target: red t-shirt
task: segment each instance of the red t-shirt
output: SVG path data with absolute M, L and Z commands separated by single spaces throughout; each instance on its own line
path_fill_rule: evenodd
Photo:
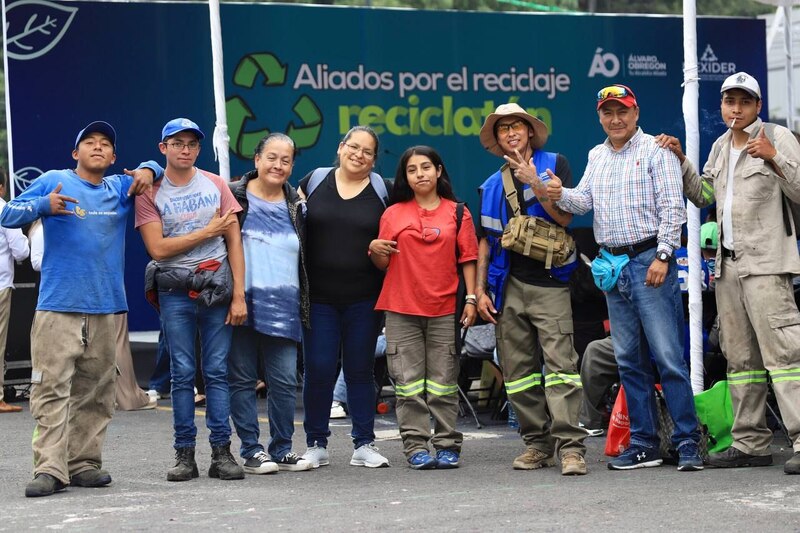
M 423 209 L 413 200 L 390 206 L 382 216 L 380 222 L 379 239 L 397 241 L 398 254 L 391 255 L 382 290 L 376 305 L 376 309 L 417 316 L 436 317 L 455 313 L 456 305 L 455 299 L 458 283 L 456 256 L 456 238 L 459 248 L 459 263 L 477 260 L 478 249 L 474 226 L 470 212 L 465 208 L 459 233 L 456 237 L 456 202 L 443 199 L 437 208 L 430 211 Z

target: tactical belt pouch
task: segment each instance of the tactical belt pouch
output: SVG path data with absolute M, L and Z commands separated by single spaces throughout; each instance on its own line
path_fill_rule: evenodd
M 516 189 L 513 184 L 510 170 L 507 166 L 502 172 L 504 190 L 508 201 L 515 215 L 508 221 L 501 238 L 501 244 L 503 248 L 536 260 L 544 262 L 546 269 L 563 265 L 575 251 L 575 241 L 562 226 L 539 217 L 521 215 Z

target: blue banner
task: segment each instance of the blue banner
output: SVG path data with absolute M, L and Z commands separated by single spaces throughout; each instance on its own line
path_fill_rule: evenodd
M 581 176 L 589 149 L 605 139 L 595 111 L 597 90 L 617 81 L 635 90 L 641 109 L 640 125 L 649 133 L 669 132 L 682 138 L 682 20 L 678 17 L 447 12 L 262 4 L 221 4 L 228 128 L 231 139 L 231 174 L 237 176 L 252 168 L 253 149 L 259 138 L 271 131 L 288 132 L 300 148 L 293 183 L 318 166 L 330 166 L 342 135 L 354 124 L 372 125 L 382 140 L 376 170 L 385 176 L 393 177 L 400 152 L 414 144 L 429 144 L 441 152 L 458 195 L 476 208 L 477 186 L 503 162 L 480 147 L 478 133 L 485 118 L 498 104 L 515 101 L 543 120 L 551 130 L 546 149 L 562 153 L 569 159 L 576 182 Z M 47 169 L 73 167 L 71 153 L 77 131 L 91 120 L 108 120 L 119 132 L 115 173 L 149 159 L 163 160 L 157 148 L 162 125 L 173 117 L 186 116 L 197 122 L 208 135 L 197 165 L 217 172 L 210 140 L 215 120 L 208 7 L 204 4 L 15 1 L 6 2 L 8 72 L 14 185 L 17 192 Z M 724 128 L 719 117 L 720 82 L 734 71 L 745 70 L 761 81 L 765 96 L 767 74 L 764 20 L 701 18 L 697 21 L 700 88 L 701 158 Z M 157 318 L 143 298 L 143 269 L 148 257 L 131 221 L 127 237 L 127 280 L 131 330 L 157 329 Z M 575 225 L 591 225 L 590 216 L 576 217 Z

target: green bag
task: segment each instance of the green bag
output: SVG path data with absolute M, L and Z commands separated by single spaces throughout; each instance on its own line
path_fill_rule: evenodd
M 693 397 L 699 422 L 707 429 L 708 439 L 708 453 L 715 453 L 723 451 L 733 443 L 731 432 L 734 416 L 730 392 L 727 381 L 719 381 L 709 389 Z

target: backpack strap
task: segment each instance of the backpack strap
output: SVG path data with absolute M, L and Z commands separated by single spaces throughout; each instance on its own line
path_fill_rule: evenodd
M 306 198 L 308 199 L 327 176 L 335 167 L 321 167 L 313 170 L 306 187 Z M 384 179 L 378 173 L 370 172 L 370 183 L 385 208 L 388 203 L 388 190 Z
M 306 189 L 306 198 L 308 199 L 313 193 L 320 184 L 330 172 L 335 167 L 321 167 L 314 170 L 307 184 Z
M 458 244 L 458 236 L 460 232 L 465 206 L 465 202 L 457 202 L 455 214 L 456 214 L 456 247 L 455 251 L 457 261 L 460 256 Z
M 519 200 L 517 197 L 517 191 L 514 185 L 510 167 L 507 163 L 501 170 L 502 181 L 506 199 L 511 207 L 514 218 L 520 214 L 520 205 Z

